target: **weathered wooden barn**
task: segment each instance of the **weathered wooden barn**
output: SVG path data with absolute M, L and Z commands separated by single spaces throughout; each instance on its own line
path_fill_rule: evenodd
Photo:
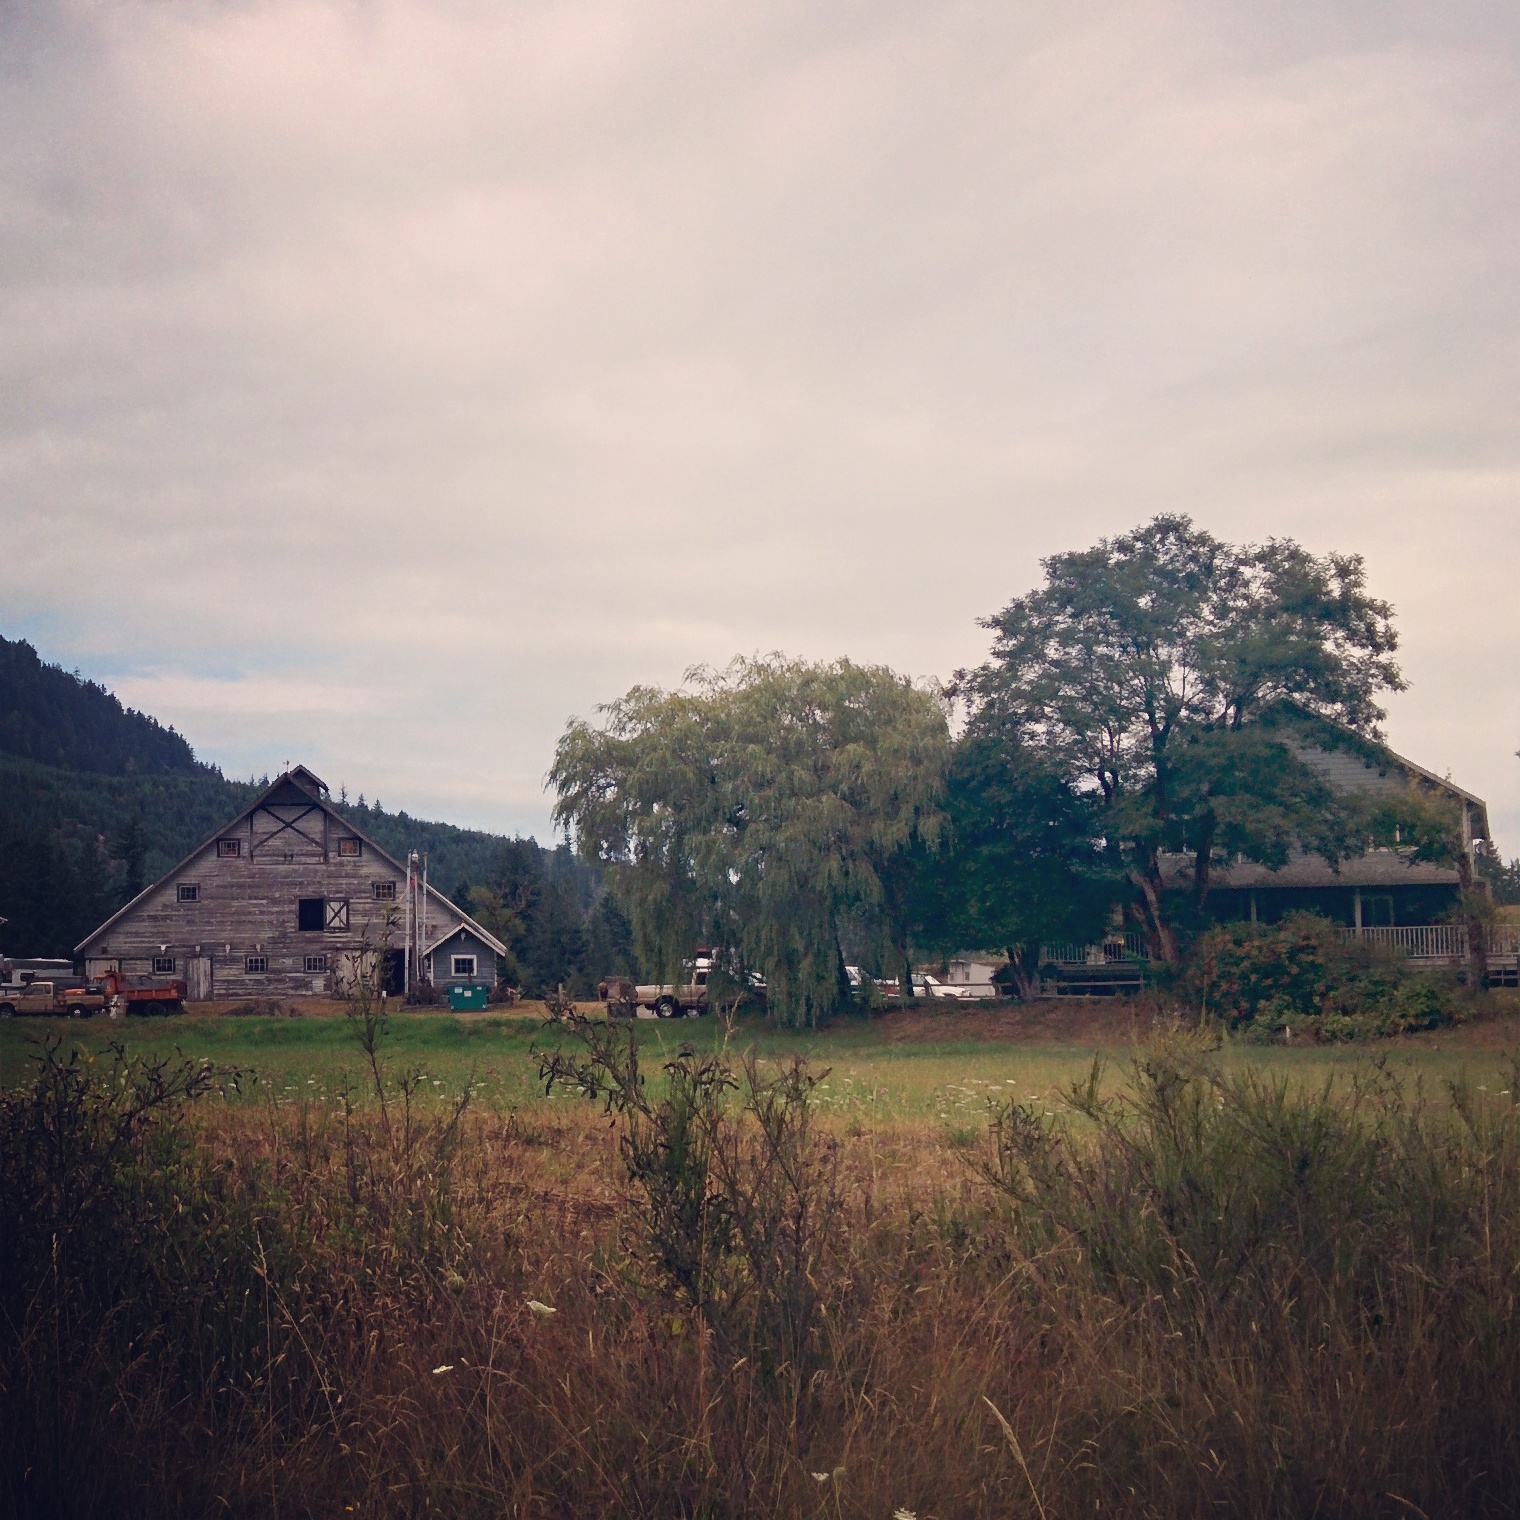
M 75 947 L 89 976 L 114 968 L 129 976 L 174 975 L 185 979 L 191 1000 L 324 995 L 336 989 L 366 951 L 382 957 L 387 987 L 401 992 L 408 977 L 436 985 L 494 983 L 502 942 L 378 846 L 332 805 L 324 782 L 300 765 L 283 774 L 249 806 Z

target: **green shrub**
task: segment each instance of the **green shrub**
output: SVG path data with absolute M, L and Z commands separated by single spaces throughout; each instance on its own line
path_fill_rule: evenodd
M 1329 1041 L 1372 1038 L 1436 1027 L 1455 1019 L 1458 1006 L 1456 987 L 1451 978 L 1415 966 L 1396 952 L 1348 938 L 1341 927 L 1313 913 L 1293 913 L 1276 926 L 1236 923 L 1211 928 L 1196 942 L 1183 978 L 1183 991 L 1198 1009 L 1259 1040 L 1273 1040 L 1299 1034 Z

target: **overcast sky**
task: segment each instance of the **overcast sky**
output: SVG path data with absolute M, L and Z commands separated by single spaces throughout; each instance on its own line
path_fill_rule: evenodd
M 1410 690 L 1389 702 L 1393 746 L 1488 798 L 1501 848 L 1520 854 L 1520 9 L 1509 3 L 949 4 L 200 3 L 42 4 L 0 3 L 0 628 L 178 727 L 202 756 L 244 776 L 296 760 L 392 809 L 547 837 L 546 770 L 563 724 L 638 682 L 675 683 L 686 666 L 772 648 L 943 676 L 986 651 L 977 620 L 1037 583 L 1040 559 L 1177 509 L 1234 541 L 1277 535 L 1366 556 L 1372 589 L 1396 604 Z

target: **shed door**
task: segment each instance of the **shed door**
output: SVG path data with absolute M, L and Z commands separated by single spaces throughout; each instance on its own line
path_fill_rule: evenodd
M 211 957 L 188 957 L 186 965 L 187 998 L 192 1001 L 202 1001 L 211 999 L 213 995 L 213 974 Z

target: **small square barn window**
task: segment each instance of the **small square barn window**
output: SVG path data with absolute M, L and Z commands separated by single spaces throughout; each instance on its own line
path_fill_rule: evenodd
M 325 907 L 325 927 L 327 931 L 344 930 L 349 927 L 349 902 L 345 900 L 327 900 Z
M 322 932 L 324 925 L 326 904 L 323 898 L 298 899 L 298 931 L 309 932 Z
M 152 969 L 155 974 L 172 974 L 175 969 L 175 959 L 171 956 L 158 956 L 153 958 Z
M 218 858 L 239 858 L 241 853 L 241 840 L 236 838 L 225 838 L 218 841 L 217 850 Z
M 452 960 L 452 976 L 473 978 L 476 974 L 477 957 L 473 955 L 453 955 Z
M 328 956 L 324 955 L 309 955 L 305 957 L 305 968 L 308 973 L 326 973 Z
M 362 841 L 356 837 L 343 836 L 338 839 L 338 852 L 341 857 L 359 857 L 362 852 Z
M 372 885 L 372 895 L 375 900 L 384 901 L 394 901 L 396 897 L 396 883 L 392 881 L 374 881 Z
M 178 884 L 177 889 L 177 901 L 184 903 L 190 903 L 198 901 L 199 895 L 199 887 L 195 884 Z
M 267 973 L 268 965 L 267 957 L 262 955 L 250 955 L 245 958 L 245 974 L 262 974 Z

